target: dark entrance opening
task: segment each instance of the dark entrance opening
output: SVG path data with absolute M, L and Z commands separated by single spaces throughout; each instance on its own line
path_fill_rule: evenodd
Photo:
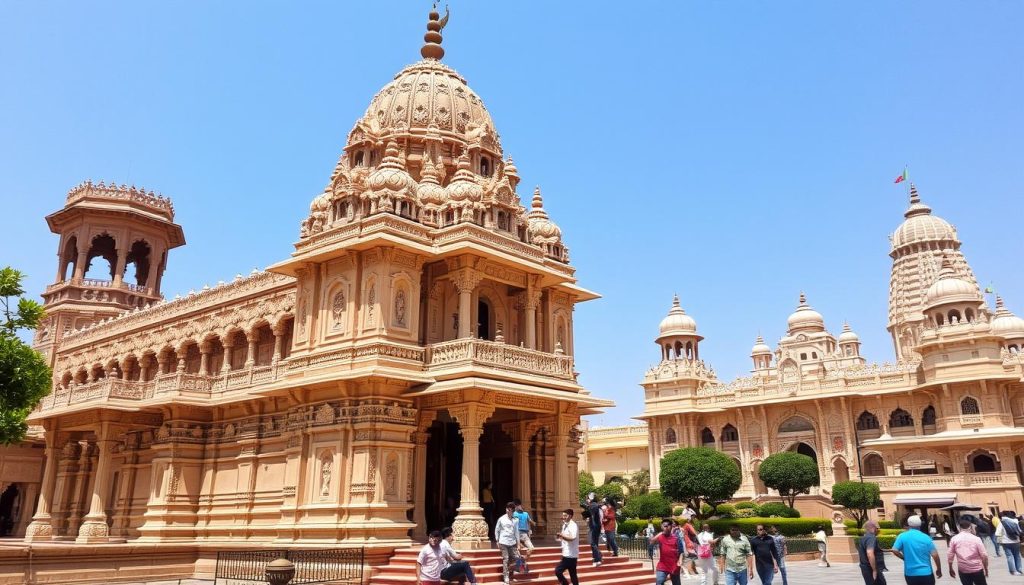
M 426 482 L 425 491 L 425 504 L 426 532 L 451 526 L 460 502 L 463 442 L 456 422 L 438 420 L 434 422 L 429 431 L 430 435 L 427 442 L 426 476 L 414 480 Z
M 481 339 L 491 339 L 491 317 L 489 304 L 483 300 L 478 300 L 477 337 Z
M 13 535 L 16 520 L 14 516 L 16 512 L 15 505 L 19 499 L 19 491 L 16 484 L 11 484 L 0 496 L 0 536 L 9 536 Z
M 805 443 L 801 442 L 796 445 L 790 449 L 790 450 L 800 454 L 805 455 L 811 458 L 817 463 L 817 458 L 815 450 L 809 445 Z

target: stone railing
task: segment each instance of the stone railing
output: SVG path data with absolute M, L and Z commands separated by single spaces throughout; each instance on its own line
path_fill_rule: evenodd
M 800 381 L 792 381 L 781 382 L 775 377 L 748 377 L 740 378 L 727 385 L 710 385 L 697 391 L 697 406 L 706 406 L 760 401 L 766 398 L 801 396 L 842 392 L 847 393 L 857 393 L 865 390 L 898 388 L 903 387 L 911 388 L 916 385 L 916 373 L 919 363 L 875 364 L 841 369 L 828 372 L 824 378 L 807 377 Z
M 76 385 L 70 388 L 58 388 L 42 400 L 36 410 L 48 410 L 80 403 L 110 399 L 141 400 L 152 398 L 154 386 L 152 382 L 131 381 L 114 378 L 108 378 L 81 385 Z
M 69 190 L 66 199 L 67 206 L 80 200 L 91 199 L 122 200 L 141 204 L 173 221 L 174 215 L 174 209 L 171 200 L 156 193 L 132 186 L 128 186 L 123 184 L 119 186 L 114 183 L 108 185 L 101 181 L 95 184 L 90 181 L 86 181 Z
M 428 346 L 426 364 L 430 371 L 458 365 L 480 365 L 570 380 L 574 379 L 573 372 L 573 361 L 570 356 L 551 354 L 535 350 L 518 347 L 504 343 L 477 339 L 460 339 Z
M 894 489 L 917 488 L 927 489 L 938 488 L 946 488 L 955 489 L 973 485 L 994 486 L 1008 486 L 1019 487 L 1019 482 L 1014 472 L 986 472 L 984 473 L 962 473 L 892 476 L 865 477 L 866 481 L 877 483 L 883 489 Z
M 155 296 L 154 292 L 149 288 L 144 286 L 122 282 L 119 287 L 115 287 L 112 281 L 86 278 L 80 279 L 71 279 L 47 285 L 44 292 L 49 292 L 65 286 L 74 286 L 86 288 L 117 288 L 148 296 Z
M 603 427 L 593 428 L 586 431 L 587 437 L 623 436 L 621 435 L 632 436 L 646 436 L 649 430 L 647 425 L 626 425 L 628 426 L 608 427 Z

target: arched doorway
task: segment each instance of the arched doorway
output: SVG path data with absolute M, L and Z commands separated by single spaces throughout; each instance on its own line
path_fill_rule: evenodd
M 849 468 L 844 459 L 840 457 L 841 458 L 836 458 L 833 464 L 833 478 L 836 483 L 849 480 Z
M 794 452 L 807 456 L 811 458 L 817 463 L 817 458 L 816 451 L 808 444 L 803 442 L 799 442 L 791 446 L 788 450 Z
M 12 536 L 15 528 L 15 515 L 17 511 L 15 506 L 19 498 L 19 490 L 17 484 L 11 484 L 0 495 L 0 536 Z
M 481 298 L 478 301 L 477 336 L 479 339 L 492 339 L 491 324 L 492 319 L 490 305 L 485 299 Z
M 768 494 L 768 490 L 759 476 L 760 461 L 756 461 L 752 467 L 752 474 L 754 486 L 755 497 Z
M 426 483 L 425 504 L 426 531 L 438 529 L 452 525 L 461 497 L 462 457 L 463 443 L 458 424 L 443 412 L 429 429 L 428 434 L 425 478 L 416 478 L 421 481 L 430 478 Z

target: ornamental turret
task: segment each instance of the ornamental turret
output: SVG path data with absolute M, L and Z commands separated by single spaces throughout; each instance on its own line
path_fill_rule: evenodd
M 661 347 L 662 360 L 683 359 L 693 361 L 699 360 L 699 342 L 703 340 L 702 336 L 698 334 L 696 322 L 692 317 L 686 314 L 680 303 L 678 295 L 674 295 L 672 305 L 667 315 L 661 322 L 659 326 L 659 334 L 655 342 Z

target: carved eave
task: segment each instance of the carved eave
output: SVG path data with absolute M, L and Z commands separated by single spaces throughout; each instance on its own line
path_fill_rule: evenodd
M 477 377 L 469 377 L 438 382 L 426 387 L 417 388 L 402 396 L 406 398 L 430 398 L 444 402 L 446 396 L 456 396 L 461 391 L 480 390 L 502 395 L 506 398 L 495 398 L 496 406 L 506 406 L 526 410 L 530 409 L 528 404 L 530 400 L 543 400 L 565 402 L 576 404 L 581 415 L 603 413 L 604 409 L 614 407 L 614 401 L 594 397 L 592 395 L 538 387 L 504 380 L 493 380 Z M 551 412 L 552 410 L 539 406 L 537 412 Z M 518 400 L 523 404 L 515 404 Z
M 129 201 L 80 201 L 51 214 L 45 217 L 51 232 L 60 234 L 68 225 L 80 220 L 87 214 L 92 217 L 105 216 L 116 218 L 121 222 L 126 221 L 143 224 L 167 234 L 169 249 L 181 246 L 186 243 L 182 227 L 154 212 L 146 206 Z

